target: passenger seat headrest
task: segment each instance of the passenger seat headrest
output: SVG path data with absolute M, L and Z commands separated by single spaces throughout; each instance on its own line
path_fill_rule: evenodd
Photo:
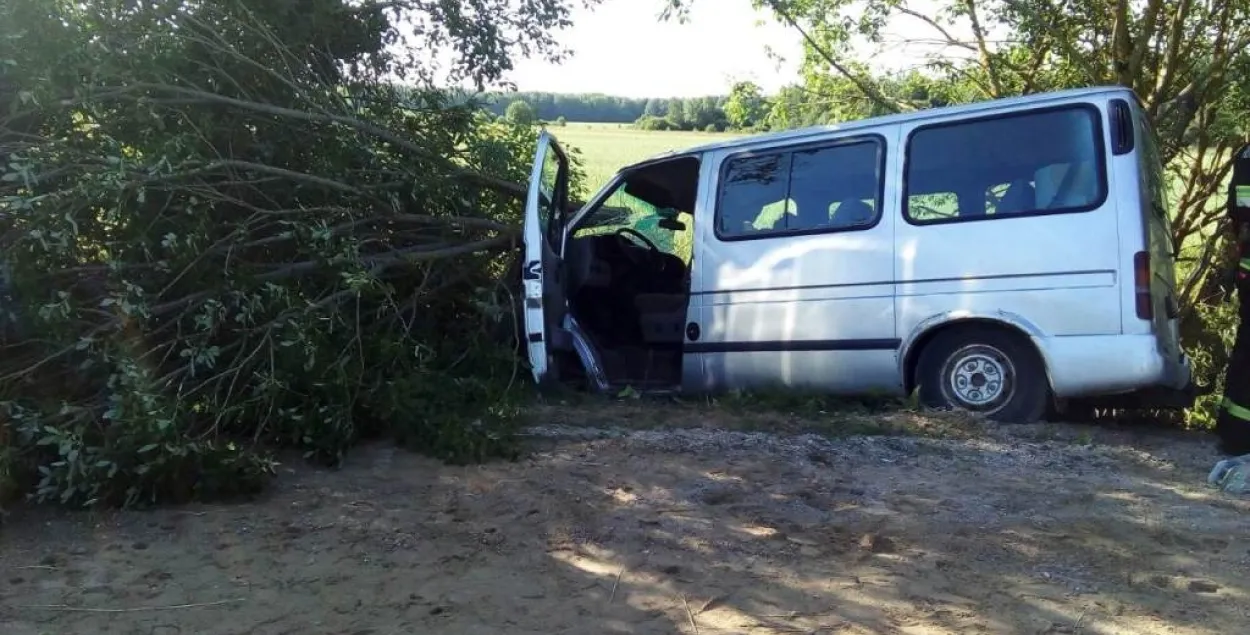
M 848 199 L 841 202 L 835 211 L 835 217 L 837 218 L 839 226 L 851 226 L 869 223 L 876 214 L 872 206 L 859 199 Z
M 997 205 L 994 214 L 1017 214 L 1037 210 L 1036 195 L 1035 190 L 1029 181 L 1020 179 L 1011 183 Z

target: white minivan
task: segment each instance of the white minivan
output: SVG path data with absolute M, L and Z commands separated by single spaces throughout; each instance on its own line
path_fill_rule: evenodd
M 1174 259 L 1163 174 L 1152 124 L 1133 92 L 1119 86 L 1047 93 L 730 140 L 667 154 L 623 169 L 579 210 L 569 208 L 567 156 L 546 131 L 539 140 L 524 222 L 524 326 L 530 364 L 539 383 L 578 377 L 599 391 L 626 386 L 694 392 L 783 387 L 846 394 L 913 394 L 926 406 L 967 409 L 1001 421 L 1032 422 L 1057 402 L 1093 396 L 1166 397 L 1160 405 L 1188 406 L 1194 393 L 1189 362 L 1179 345 Z

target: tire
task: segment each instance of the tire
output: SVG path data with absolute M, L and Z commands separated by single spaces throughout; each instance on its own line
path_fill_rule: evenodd
M 1049 387 L 1043 362 L 1031 344 L 1021 336 L 995 328 L 975 327 L 945 331 L 939 334 L 921 350 L 916 369 L 920 403 L 927 407 L 938 409 L 957 409 L 981 414 L 992 420 L 1005 423 L 1034 423 L 1041 420 L 1051 402 Z

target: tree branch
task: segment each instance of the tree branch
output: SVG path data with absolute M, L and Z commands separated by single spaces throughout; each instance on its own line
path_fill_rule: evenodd
M 775 0 L 764 0 L 783 21 L 800 33 L 808 45 L 837 72 L 850 81 L 867 97 L 875 103 L 891 112 L 913 111 L 915 107 L 892 100 L 870 82 L 852 72 L 845 66 L 837 61 L 832 54 L 823 47 L 797 22 L 796 18 Z
M 132 94 L 135 90 L 146 90 L 180 95 L 205 103 L 215 103 L 257 113 L 310 122 L 338 124 L 375 137 L 424 160 L 444 168 L 449 172 L 449 177 L 474 183 L 509 195 L 522 197 L 527 194 L 528 188 L 519 184 L 488 176 L 454 164 L 443 157 L 434 155 L 420 146 L 376 125 L 352 117 L 325 113 L 311 113 L 306 111 L 239 99 L 198 90 L 160 84 L 138 83 L 131 86 L 110 88 L 102 97 L 116 99 Z M 74 102 L 67 101 L 62 105 L 70 105 Z
M 1111 60 L 1113 67 L 1113 74 L 1119 84 L 1131 88 L 1136 83 L 1129 66 L 1129 61 L 1132 56 L 1132 44 L 1129 29 L 1129 13 L 1128 0 L 1113 0 L 1113 19 Z
M 954 46 L 972 51 L 976 51 L 976 47 L 970 43 L 964 42 L 955 37 L 943 26 L 933 18 L 905 6 L 900 6 L 896 10 L 901 14 L 915 18 L 923 22 L 937 31 L 943 38 L 943 42 L 949 45 Z
M 1140 94 L 1145 92 L 1144 83 L 1146 79 L 1143 69 L 1143 61 L 1153 39 L 1156 34 L 1157 21 L 1164 4 L 1162 0 L 1148 0 L 1144 15 L 1136 41 L 1132 46 L 1132 50 L 1128 64 L 1128 73 L 1134 78 L 1134 82 L 1131 86 Z
M 1154 90 L 1145 99 L 1152 116 L 1158 117 L 1163 96 L 1169 93 L 1175 83 L 1175 79 L 1178 74 L 1177 63 L 1180 58 L 1181 44 L 1185 21 L 1189 13 L 1193 0 L 1180 0 L 1172 15 L 1168 30 L 1167 45 L 1156 72 L 1156 78 Z
M 963 0 L 964 7 L 969 17 L 976 44 L 976 48 L 981 66 L 986 74 L 992 91 L 991 96 L 995 98 L 1002 97 L 1003 93 L 1002 83 L 999 77 L 986 43 L 985 34 L 978 15 L 975 0 Z
M 379 256 L 362 258 L 360 262 L 366 266 L 385 268 L 399 264 L 407 264 L 442 259 L 479 252 L 511 247 L 515 242 L 518 234 L 507 234 L 460 245 L 431 249 L 426 246 L 421 246 L 398 250 Z M 256 276 L 257 281 L 275 281 L 289 278 L 326 267 L 326 263 L 311 261 L 290 264 Z

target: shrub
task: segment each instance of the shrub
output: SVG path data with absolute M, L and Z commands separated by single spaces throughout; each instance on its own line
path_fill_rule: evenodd
M 645 115 L 636 121 L 634 125 L 636 129 L 651 131 L 666 131 L 675 129 L 672 123 L 669 119 L 649 115 Z
M 48 4 L 39 0 L 15 0 L 0 8 L 0 34 L 18 44 L 4 69 L 21 117 L 34 122 L 27 134 L 0 138 L 0 200 L 6 225 L 0 247 L 11 268 L 13 302 L 23 337 L 0 356 L 0 410 L 8 445 L 0 445 L 0 490 L 18 488 L 40 502 L 131 505 L 250 494 L 273 474 L 272 448 L 299 447 L 309 459 L 335 465 L 362 435 L 391 435 L 416 449 L 456 462 L 512 455 L 516 360 L 492 326 L 510 313 L 494 293 L 515 248 L 523 193 L 538 133 L 532 126 L 492 119 L 475 103 L 455 102 L 439 90 L 397 87 L 388 79 L 402 68 L 382 53 L 389 22 L 370 11 L 344 11 L 342 0 L 322 0 L 305 8 L 326 21 L 316 28 L 282 3 L 226 2 L 113 10 L 113 3 Z M 488 81 L 500 67 L 483 58 L 472 71 Z M 499 18 L 542 21 L 527 14 Z

